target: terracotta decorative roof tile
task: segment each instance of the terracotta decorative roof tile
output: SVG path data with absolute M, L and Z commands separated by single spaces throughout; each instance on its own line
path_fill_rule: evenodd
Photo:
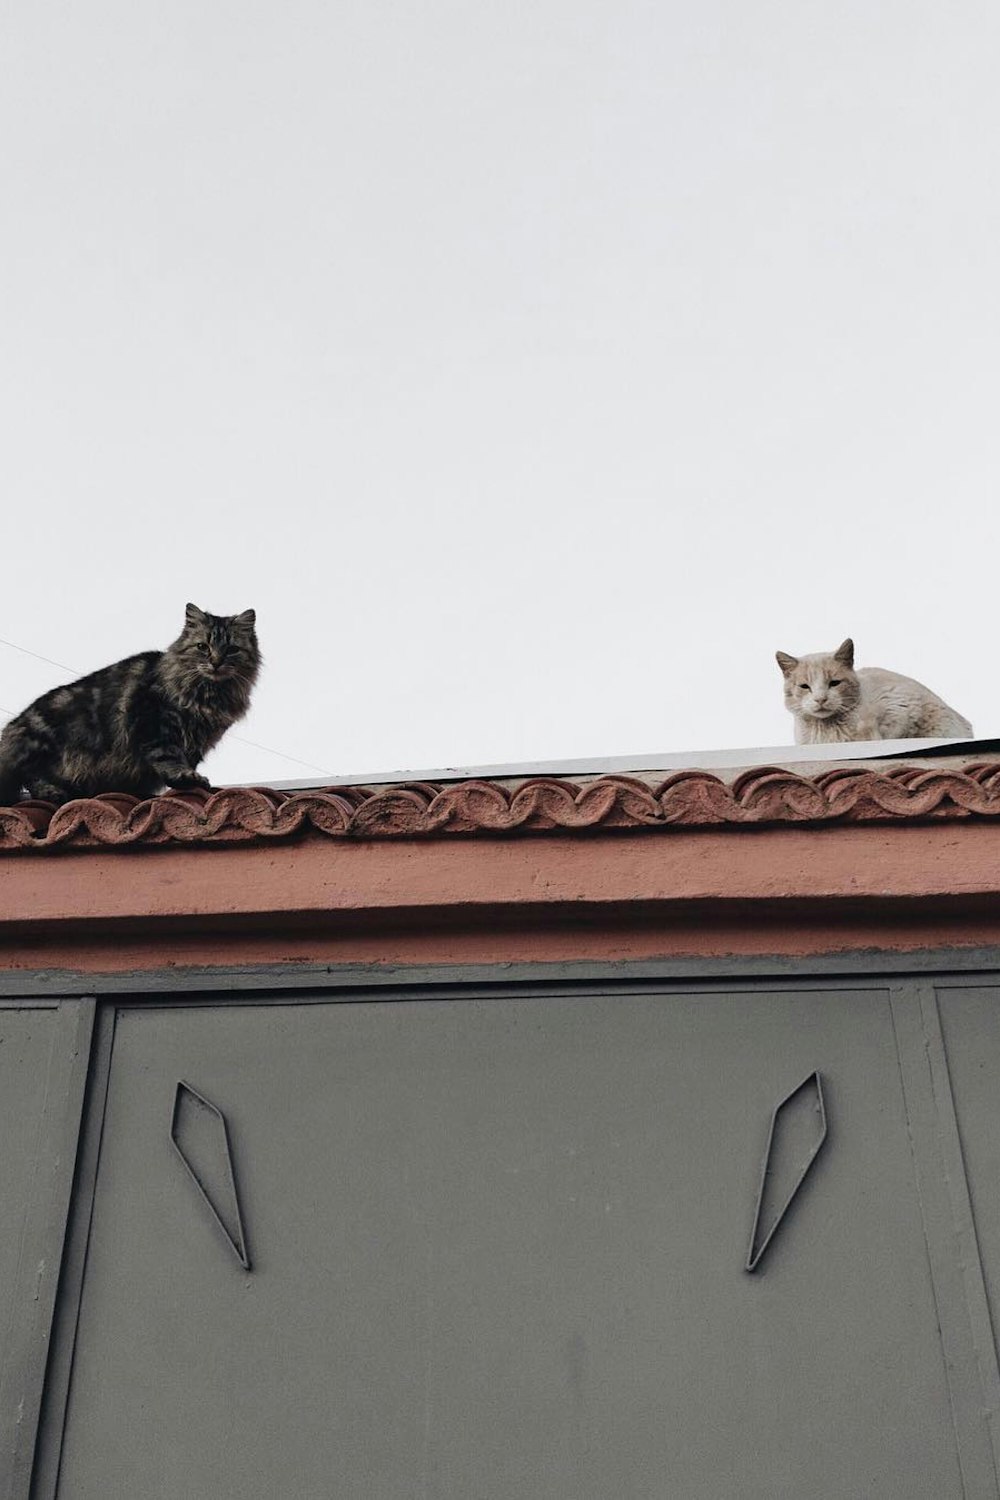
M 384 787 L 342 787 L 285 793 L 267 789 L 226 788 L 210 793 L 173 793 L 143 801 L 121 794 L 108 794 L 55 806 L 34 800 L 0 809 L 0 852 L 172 844 L 216 844 L 292 838 L 309 834 L 346 840 L 487 834 L 517 834 L 551 830 L 588 834 L 624 829 L 709 828 L 793 824 L 916 821 L 1000 816 L 1000 759 L 957 769 L 907 765 L 876 771 L 865 765 L 839 767 L 808 777 L 780 767 L 755 767 L 729 783 L 706 771 L 681 771 L 656 784 L 617 774 L 581 781 L 536 776 L 516 784 L 474 779 L 445 784 L 407 783 Z

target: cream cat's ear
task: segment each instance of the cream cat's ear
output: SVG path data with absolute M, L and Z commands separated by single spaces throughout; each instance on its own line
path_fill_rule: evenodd
M 847 638 L 838 648 L 834 654 L 835 660 L 841 663 L 849 668 L 853 668 L 854 662 L 854 644 L 852 638 Z
M 798 665 L 799 659 L 780 650 L 775 653 L 777 663 L 782 671 L 786 676 L 795 670 Z

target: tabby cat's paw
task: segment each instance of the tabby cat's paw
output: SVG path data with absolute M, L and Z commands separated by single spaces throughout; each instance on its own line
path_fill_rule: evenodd
M 208 779 L 196 772 L 172 778 L 169 783 L 171 789 L 181 791 L 198 789 L 210 792 L 214 789 Z

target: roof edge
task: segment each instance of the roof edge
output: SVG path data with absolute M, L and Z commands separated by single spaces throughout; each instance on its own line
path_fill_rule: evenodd
M 808 776 L 780 765 L 758 765 L 729 780 L 702 769 L 685 768 L 654 782 L 627 775 L 604 775 L 590 781 L 536 775 L 510 787 L 495 779 L 471 778 L 457 782 L 407 781 L 386 786 L 328 784 L 322 789 L 285 792 L 276 788 L 228 787 L 217 791 L 172 793 L 144 801 L 114 793 L 68 803 L 58 808 L 33 800 L 0 810 L 0 851 L 23 852 L 77 848 L 223 844 L 275 841 L 311 835 L 342 840 L 401 839 L 471 835 L 517 836 L 541 831 L 580 834 L 681 829 L 936 821 L 1000 816 L 1000 760 L 940 767 L 902 762 L 885 769 L 842 763 Z
M 661 775 L 672 770 L 747 769 L 763 765 L 897 759 L 1000 753 L 1000 738 L 968 739 L 924 738 L 717 749 L 627 755 L 384 772 L 274 781 L 271 788 L 284 792 L 362 785 L 369 786 L 417 782 L 448 783 L 472 780 L 509 780 L 530 778 L 623 775 Z M 239 783 L 249 787 L 256 783 Z

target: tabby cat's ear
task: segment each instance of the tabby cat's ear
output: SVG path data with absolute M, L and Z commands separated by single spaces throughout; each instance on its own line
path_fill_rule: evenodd
M 234 625 L 241 626 L 250 627 L 254 626 L 256 617 L 255 610 L 251 608 L 234 617 Z
M 853 668 L 854 662 L 854 644 L 852 638 L 847 638 L 839 647 L 834 654 L 835 660 L 841 663 L 849 668 Z
M 185 608 L 186 623 L 189 625 L 198 625 L 203 623 L 206 617 L 204 612 L 194 604 L 189 602 Z
M 799 659 L 780 650 L 775 653 L 777 662 L 782 671 L 786 676 L 790 673 L 794 671 L 798 664 Z

